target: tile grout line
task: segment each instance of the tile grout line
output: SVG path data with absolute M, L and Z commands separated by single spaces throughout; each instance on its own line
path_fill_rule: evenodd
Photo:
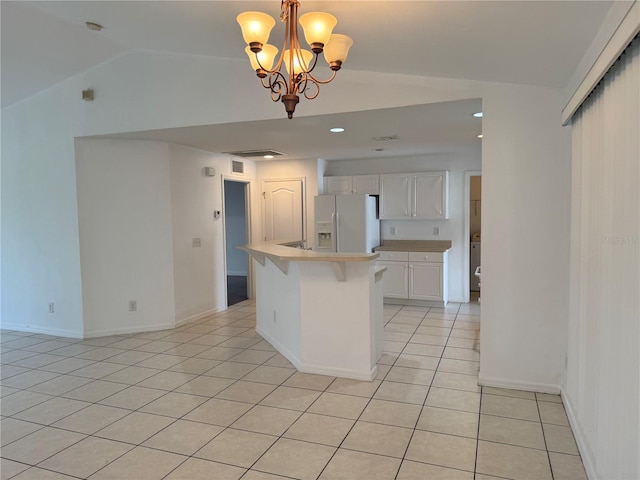
M 376 392 L 379 389 L 381 384 L 386 380 L 393 367 L 395 366 L 399 356 L 400 356 L 410 341 L 406 341 L 402 351 L 396 356 L 396 358 L 392 364 L 386 366 L 389 366 L 389 370 L 385 373 L 383 377 L 379 379 L 380 381 L 380 385 L 376 388 Z M 358 417 L 354 422 L 355 426 L 355 422 L 359 421 L 367 407 L 371 402 L 374 398 L 372 397 L 375 395 L 375 391 L 368 397 L 368 401 L 367 404 L 361 413 Z M 445 351 L 448 341 L 447 339 L 447 343 L 443 346 L 441 356 L 440 354 L 438 365 L 434 371 L 434 376 L 437 372 L 437 368 L 439 367 L 440 361 L 444 358 L 444 351 Z M 240 378 L 234 379 L 236 381 L 234 382 L 225 388 L 228 388 L 235 384 L 246 376 L 250 374 L 252 372 L 248 372 Z M 285 379 L 279 384 L 275 384 L 276 386 L 274 390 L 281 386 L 283 386 L 286 381 L 290 378 L 293 373 L 286 379 Z M 123 384 L 126 385 L 125 389 L 143 382 L 147 379 L 143 379 L 134 384 Z M 301 413 L 298 418 L 304 414 L 305 413 L 309 413 L 308 411 L 311 407 L 317 400 L 316 398 L 316 401 L 315 401 L 308 406 L 306 410 Z M 185 413 L 182 417 L 176 419 L 175 417 L 171 417 L 169 418 L 174 418 L 174 422 L 181 418 L 182 418 L 198 407 L 198 405 L 191 410 L 190 411 Z M 260 367 L 260 366 L 264 366 L 265 363 L 271 359 L 266 359 L 268 360 L 264 360 L 261 364 L 256 365 L 254 369 L 252 371 Z M 123 369 L 128 367 L 131 366 L 135 366 L 139 363 L 141 363 L 145 360 L 140 361 L 133 364 L 125 364 L 125 368 L 124 366 Z M 165 391 L 164 395 L 163 395 L 157 399 L 159 399 L 164 397 L 167 393 L 174 392 L 176 388 L 179 388 L 179 386 L 169 391 Z M 416 324 L 418 325 L 412 325 L 413 329 L 413 335 L 416 332 L 420 325 L 420 324 Z M 256 403 L 254 403 L 252 409 L 260 404 L 260 402 L 270 394 L 268 394 Z M 335 379 L 321 392 L 327 392 L 330 387 L 335 381 Z M 218 365 L 222 364 L 228 361 L 233 361 L 233 357 L 228 358 L 228 359 L 221 361 Z M 449 334 L 448 339 L 450 338 L 453 331 L 453 327 L 456 325 L 452 325 L 454 326 L 448 328 L 449 330 Z M 207 372 L 203 372 L 199 374 L 196 374 L 196 378 L 205 376 L 209 377 L 208 376 L 203 374 Z M 168 369 L 173 367 L 168 367 L 158 372 L 159 373 L 170 371 L 172 371 Z M 161 354 L 163 353 L 161 352 L 155 352 L 155 356 L 149 357 L 149 359 Z M 195 355 L 192 355 L 187 357 L 187 359 L 192 358 L 199 358 Z M 137 347 L 133 347 L 128 350 L 131 351 L 137 351 Z M 426 318 L 426 314 L 422 316 L 421 321 L 420 323 Z M 391 321 L 395 315 L 390 318 L 389 320 L 386 324 L 388 325 Z M 100 379 L 105 377 L 101 377 L 97 379 L 93 378 L 90 380 L 95 381 Z M 133 410 L 136 411 L 140 411 L 144 406 L 140 406 L 137 410 Z M 251 347 L 245 347 L 243 350 L 245 351 L 249 349 L 251 349 Z M 422 405 L 424 408 L 424 404 L 426 401 L 426 395 Z M 277 438 L 283 438 L 283 436 L 285 432 L 286 434 L 287 429 L 282 435 Z M 237 337 L 242 335 L 243 334 L 239 333 L 235 335 Z M 428 390 L 429 392 L 430 390 L 432 385 L 430 383 Z M 207 335 L 209 333 L 202 333 L 201 336 L 203 335 Z M 105 361 L 112 357 L 109 357 L 104 360 L 101 361 Z M 151 378 L 158 374 L 155 374 L 150 377 L 147 378 Z M 263 382 L 258 381 L 255 383 L 260 383 L 262 384 Z M 223 325 L 218 328 L 222 328 L 226 325 Z M 234 320 L 237 321 L 242 321 L 242 319 L 238 319 L 240 320 Z M 230 325 L 236 322 L 232 322 L 228 325 Z M 224 428 L 232 428 L 229 426 Z M 345 439 L 347 435 L 348 437 L 348 432 L 345 436 Z M 247 317 L 251 316 L 251 314 L 250 313 Z M 189 343 L 189 341 L 185 342 L 182 343 Z M 63 395 L 58 395 L 59 398 Z M 215 398 L 215 396 L 211 397 L 208 398 Z M 156 400 L 153 400 L 149 403 L 151 403 Z M 272 407 L 275 408 L 282 408 L 280 407 Z M 148 388 L 154 388 L 152 387 L 145 387 Z M 165 428 L 169 428 L 169 425 L 166 427 Z M 313 442 L 306 442 L 309 443 L 315 443 Z M 246 331 L 241 333 L 244 333 L 248 330 L 244 330 Z M 214 346 L 210 347 L 214 349 Z M 220 393 L 225 390 L 223 389 L 219 394 Z M 104 398 L 108 398 L 110 396 L 108 396 Z M 414 427 L 414 433 L 415 431 L 415 425 Z M 305 441 L 303 440 L 299 440 L 303 442 Z M 405 383 L 403 382 L 397 382 L 400 383 Z M 397 314 L 399 312 L 396 312 L 396 316 Z M 145 406 L 148 405 L 149 404 L 145 404 Z M 132 410 L 129 414 L 133 412 Z M 175 372 L 178 373 L 182 373 L 180 372 Z M 184 373 L 188 373 L 186 372 L 181 372 Z M 250 381 L 254 381 L 252 380 L 247 380 Z M 116 383 L 120 383 L 118 382 L 113 382 Z M 271 385 L 275 385 L 273 384 L 268 384 Z M 151 447 L 146 447 L 149 448 L 153 448 Z M 274 354 L 271 358 L 273 358 Z M 221 377 L 217 377 L 215 378 L 219 378 Z M 105 380 L 103 381 L 107 381 L 109 380 Z M 427 395 L 428 397 L 428 393 L 427 391 Z M 96 403 L 98 402 L 94 402 L 94 404 Z M 223 342 L 220 343 L 224 343 L 224 340 Z M 158 431 L 156 434 L 159 433 Z M 249 338 L 251 337 L 246 337 Z M 194 340 L 196 339 L 191 339 Z M 256 342 L 259 343 L 261 342 Z M 110 362 L 105 362 L 108 363 Z M 214 368 L 216 367 L 211 367 Z M 433 377 L 432 380 L 433 382 Z M 295 387 L 298 388 L 300 387 Z M 61 397 L 64 398 L 66 397 Z M 243 403 L 245 402 L 240 402 Z M 156 415 L 158 414 L 153 414 Z M 343 441 L 344 443 L 344 438 Z M 338 448 L 340 447 L 339 445 Z M 391 457 L 394 458 L 396 457 Z M 329 463 L 328 461 L 327 464 Z

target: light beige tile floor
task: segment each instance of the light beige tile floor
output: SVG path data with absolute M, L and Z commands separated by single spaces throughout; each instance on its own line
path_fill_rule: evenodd
M 13 331 L 0 331 L 1 361 L 1 480 L 68 479 L 237 479 L 250 480 L 305 479 L 388 480 L 587 479 L 560 396 L 478 386 L 480 304 L 451 304 L 444 308 L 385 306 L 385 353 L 380 360 L 378 379 L 368 382 L 300 373 L 255 332 L 255 303 L 246 301 L 218 314 L 172 330 L 80 340 Z

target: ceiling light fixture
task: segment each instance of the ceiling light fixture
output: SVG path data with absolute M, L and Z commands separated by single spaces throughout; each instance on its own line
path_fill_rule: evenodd
M 473 113 L 473 117 L 479 118 L 483 118 L 483 112 L 475 112 L 477 113 Z
M 478 133 L 477 138 L 482 139 L 483 138 L 483 134 L 479 134 Z
M 267 43 L 271 30 L 276 22 L 271 16 L 261 12 L 248 11 L 238 15 L 237 20 L 241 27 L 244 40 L 248 44 L 245 51 L 249 57 L 252 66 L 264 87 L 270 90 L 272 101 L 283 101 L 290 120 L 299 101 L 299 93 L 309 100 L 318 97 L 320 85 L 331 82 L 347 57 L 349 49 L 353 43 L 352 39 L 345 35 L 331 33 L 338 20 L 332 15 L 320 12 L 310 12 L 301 16 L 299 20 L 302 26 L 305 38 L 312 51 L 301 49 L 298 32 L 298 16 L 299 0 L 281 0 L 280 20 L 285 23 L 285 33 L 282 53 L 272 69 L 278 51 L 276 47 Z M 312 73 L 322 52 L 332 72 L 331 76 L 325 80 L 319 80 Z M 286 73 L 281 72 L 283 63 L 285 64 Z
M 264 155 L 263 158 L 266 159 L 272 159 L 275 157 L 272 155 Z
M 334 127 L 329 130 L 332 133 L 341 133 L 345 131 L 345 129 L 341 127 Z

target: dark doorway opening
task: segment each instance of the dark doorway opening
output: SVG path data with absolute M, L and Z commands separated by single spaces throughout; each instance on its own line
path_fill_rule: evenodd
M 227 307 L 248 299 L 248 259 L 246 253 L 236 247 L 247 243 L 248 234 L 247 211 L 247 184 L 243 182 L 237 182 L 229 180 L 224 180 L 224 208 L 226 257 Z

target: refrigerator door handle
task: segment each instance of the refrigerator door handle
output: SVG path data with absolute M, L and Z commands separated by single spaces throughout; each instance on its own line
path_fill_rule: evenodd
M 340 251 L 339 243 L 340 239 L 340 213 L 336 213 L 338 214 L 335 214 L 335 231 L 336 235 L 335 236 L 336 240 L 335 245 L 335 250 L 334 250 L 336 253 Z
M 337 252 L 337 230 L 336 213 L 332 212 L 331 216 L 332 234 L 332 250 L 333 252 Z

